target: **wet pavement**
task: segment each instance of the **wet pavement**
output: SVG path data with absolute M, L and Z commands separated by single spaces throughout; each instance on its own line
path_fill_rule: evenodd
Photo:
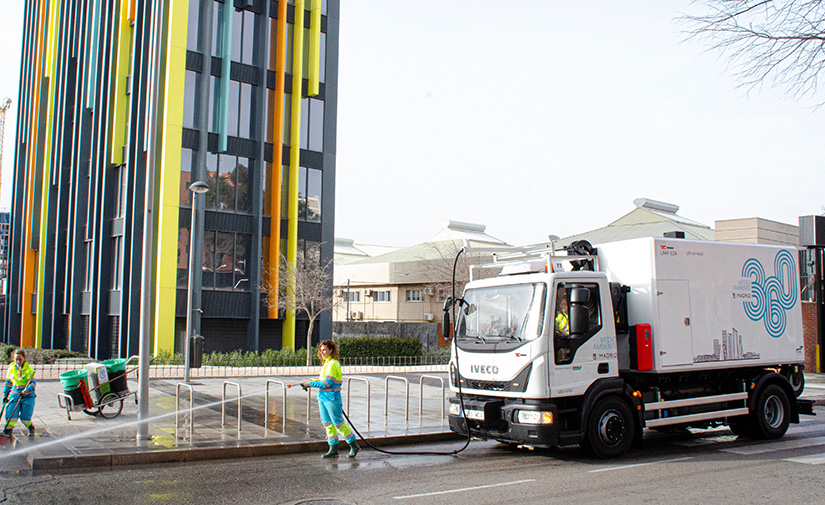
M 38 378 L 36 407 L 33 419 L 36 429 L 35 440 L 28 440 L 18 422 L 11 447 L 6 446 L 0 456 L 24 456 L 33 470 L 189 461 L 306 452 L 325 452 L 328 443 L 319 418 L 315 390 L 311 390 L 311 400 L 298 384 L 302 381 L 314 379 L 315 375 L 299 374 L 310 370 L 298 367 L 294 376 L 284 367 L 277 376 L 244 376 L 245 369 L 224 369 L 224 377 L 213 377 L 220 372 L 203 369 L 185 385 L 180 377 L 159 377 L 167 374 L 152 370 L 149 386 L 149 440 L 137 440 L 138 412 L 135 393 L 123 398 L 122 412 L 117 416 L 120 400 L 103 407 L 103 413 L 114 418 L 90 415 L 80 407 L 68 411 L 59 406 L 58 395 L 64 393 L 60 380 Z M 444 398 L 450 394 L 444 366 L 425 369 L 409 367 L 372 367 L 381 370 L 371 373 L 349 372 L 344 366 L 343 404 L 353 426 L 366 439 L 378 447 L 453 439 L 447 423 Z M 128 380 L 128 389 L 132 394 L 138 390 L 137 380 Z M 250 369 L 249 373 L 261 374 L 260 370 Z M 99 408 L 89 410 L 93 415 Z
M 78 407 L 68 412 L 59 406 L 58 395 L 65 392 L 56 372 L 38 370 L 37 401 L 33 421 L 36 428 L 36 439 L 28 440 L 18 422 L 12 445 L 2 448 L 0 458 L 24 457 L 33 470 L 90 467 L 246 457 L 305 452 L 325 452 L 327 445 L 318 414 L 315 389 L 310 399 L 298 383 L 314 378 L 309 368 L 280 368 L 277 375 L 265 375 L 266 370 L 237 368 L 217 370 L 200 369 L 187 385 L 168 368 L 154 368 L 149 376 L 149 440 L 137 440 L 138 410 L 135 394 L 124 397 L 121 413 L 112 418 L 90 415 Z M 351 424 L 369 442 L 379 447 L 456 439 L 447 426 L 445 397 L 450 395 L 445 367 L 376 367 L 344 368 L 343 403 Z M 825 404 L 825 374 L 805 374 L 806 388 L 801 396 Z M 104 407 L 103 413 L 112 416 L 120 406 L 119 401 Z M 137 380 L 128 380 L 128 390 L 133 393 L 137 391 Z M 56 377 L 43 380 L 40 375 Z

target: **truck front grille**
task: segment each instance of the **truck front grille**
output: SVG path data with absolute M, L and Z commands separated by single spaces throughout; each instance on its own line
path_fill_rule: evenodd
M 468 379 L 465 379 L 464 382 L 468 388 L 480 390 L 495 391 L 505 391 L 510 389 L 511 382 L 499 381 L 484 381 Z

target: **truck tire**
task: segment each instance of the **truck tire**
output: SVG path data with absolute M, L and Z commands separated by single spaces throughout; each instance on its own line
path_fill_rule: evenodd
M 634 433 L 633 417 L 630 407 L 618 397 L 611 396 L 602 399 L 597 403 L 591 412 L 587 422 L 584 438 L 580 444 L 582 448 L 593 455 L 603 459 L 614 458 L 624 455 L 629 449 L 633 443 Z
M 760 392 L 755 405 L 753 425 L 756 437 L 766 439 L 774 439 L 781 438 L 787 431 L 789 425 L 791 412 L 789 399 L 784 389 L 778 385 L 774 384 L 769 384 Z

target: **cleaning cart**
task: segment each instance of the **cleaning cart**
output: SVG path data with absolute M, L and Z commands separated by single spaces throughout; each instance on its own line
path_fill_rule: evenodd
M 107 360 L 100 363 L 89 363 L 82 369 L 65 372 L 59 375 L 64 391 L 58 394 L 58 405 L 66 410 L 67 418 L 71 421 L 71 412 L 81 410 L 86 414 L 92 416 L 98 416 L 109 419 L 117 417 L 122 412 L 124 400 L 133 396 L 136 405 L 138 401 L 136 393 L 128 389 L 127 375 L 139 367 L 134 367 L 127 370 L 126 366 L 133 360 L 137 360 L 139 356 L 133 356 L 127 359 L 117 359 Z

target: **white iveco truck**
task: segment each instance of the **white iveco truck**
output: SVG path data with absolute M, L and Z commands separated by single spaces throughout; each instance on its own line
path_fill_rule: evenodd
M 783 437 L 790 423 L 798 423 L 800 414 L 813 414 L 813 402 L 797 399 L 804 386 L 803 371 L 804 352 L 796 250 L 783 247 L 647 238 L 592 246 L 578 241 L 557 254 L 550 245 L 498 255 L 492 266 L 501 269 L 497 276 L 479 279 L 475 267 L 462 297 L 445 303 L 444 329 L 451 327 L 450 312 L 456 317 L 450 367 L 450 428 L 457 433 L 531 447 L 579 444 L 594 455 L 605 458 L 620 456 L 642 438 L 643 428 L 704 427 L 726 424 L 738 435 L 769 439 Z

